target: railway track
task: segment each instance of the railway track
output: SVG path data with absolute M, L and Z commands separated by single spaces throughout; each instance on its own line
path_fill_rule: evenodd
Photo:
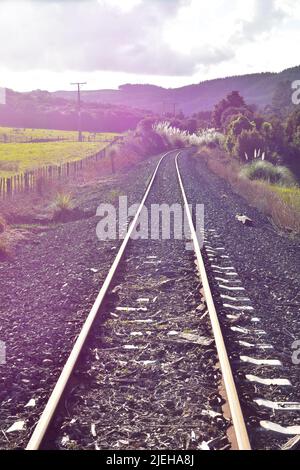
M 163 156 L 156 167 L 145 193 L 112 265 L 27 446 L 28 451 L 41 448 L 130 449 L 222 449 L 235 448 L 246 451 L 251 448 L 244 418 L 210 285 L 207 267 L 214 273 L 223 303 L 231 311 L 225 315 L 231 320 L 251 311 L 251 306 L 236 278 L 236 274 L 218 241 L 219 235 L 212 230 L 203 236 L 205 244 L 202 253 L 184 187 L 179 165 L 180 153 L 171 152 Z M 131 240 L 131 236 L 136 231 L 143 208 L 162 203 L 183 205 L 190 232 L 188 239 L 176 240 Z M 192 242 L 193 251 L 185 250 L 187 241 Z M 249 364 L 249 356 L 242 354 L 242 360 Z M 242 348 L 249 343 L 239 340 Z M 168 183 L 173 178 L 176 188 Z M 232 331 L 240 326 L 232 326 Z M 237 298 L 242 304 L 235 303 Z
M 212 297 L 178 166 L 178 154 L 164 155 L 156 168 L 139 207 L 102 287 L 27 446 L 29 450 L 50 446 L 59 447 L 79 445 L 77 440 L 70 436 L 76 422 L 76 417 L 62 419 L 61 404 L 70 391 L 68 385 L 77 368 L 83 369 L 82 356 L 97 364 L 103 359 L 104 364 L 92 366 L 84 380 L 85 387 L 75 386 L 78 395 L 73 391 L 73 408 L 78 415 L 85 414 L 86 425 L 81 429 L 83 446 L 89 448 L 96 442 L 96 448 L 104 448 L 109 445 L 106 438 L 102 444 L 97 437 L 104 431 L 98 427 L 96 411 L 104 424 L 107 408 L 94 411 L 93 406 L 101 400 L 105 403 L 105 394 L 110 393 L 113 385 L 122 391 L 114 394 L 110 413 L 118 420 L 118 406 L 122 428 L 115 420 L 116 430 L 112 429 L 112 423 L 108 422 L 105 429 L 112 435 L 116 432 L 117 436 L 112 440 L 116 446 L 144 448 L 162 445 L 166 448 L 193 448 L 193 442 L 201 447 L 228 448 L 230 444 L 227 439 L 226 430 L 228 423 L 222 417 L 221 400 L 219 395 L 220 373 L 216 365 L 219 360 L 235 433 L 236 443 L 239 449 L 249 449 L 250 445 Z M 155 185 L 159 187 L 158 174 L 168 158 L 172 160 L 173 170 L 178 182 L 177 200 L 170 193 L 168 203 L 183 201 L 195 253 L 190 253 L 183 248 L 187 240 L 146 241 L 146 245 L 137 241 L 130 241 L 144 206 L 151 203 L 161 203 L 150 193 Z M 101 314 L 107 317 L 100 334 L 93 333 L 90 340 L 91 331 Z M 195 256 L 207 305 L 202 303 L 194 265 Z M 146 415 L 140 408 L 149 402 L 149 398 L 158 399 L 158 407 L 152 407 Z M 124 262 L 126 271 L 134 272 L 134 287 L 124 276 Z M 208 387 L 201 397 L 194 397 L 194 387 Z M 210 318 L 218 355 L 214 349 L 206 307 Z M 181 287 L 176 287 L 177 297 L 172 298 L 179 273 L 181 273 Z M 139 401 L 134 397 L 133 388 L 138 387 Z M 133 434 L 128 429 L 131 420 L 135 422 Z M 169 259 L 173 254 L 178 262 L 175 267 Z M 148 434 L 149 444 L 145 444 L 145 430 L 148 426 Z M 174 386 L 175 401 L 170 394 L 170 386 Z M 163 298 L 162 307 L 169 310 L 164 315 L 159 297 Z M 120 275 L 122 263 L 121 286 L 116 281 Z M 86 402 L 91 404 L 86 417 Z M 202 411 L 200 418 L 196 412 L 199 406 Z M 111 381 L 111 370 L 117 372 Z M 165 380 L 166 373 L 172 381 Z M 101 386 L 96 385 L 100 378 Z

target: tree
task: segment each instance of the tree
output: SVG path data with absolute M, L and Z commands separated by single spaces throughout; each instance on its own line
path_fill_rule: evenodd
M 239 107 L 245 107 L 245 103 L 244 99 L 240 94 L 238 91 L 232 91 L 227 97 L 227 101 L 229 105 L 229 106 L 238 108 Z
M 142 119 L 138 124 L 137 129 L 138 132 L 145 133 L 151 132 L 153 130 L 153 126 L 155 123 L 155 119 L 153 118 L 144 118 L 146 119 Z
M 289 115 L 289 116 L 287 120 L 286 130 L 286 134 L 289 142 L 292 143 L 294 139 L 294 137 L 297 132 L 297 130 L 300 125 L 300 109 L 298 109 Z
M 180 120 L 176 118 L 169 120 L 171 127 L 173 127 L 183 130 L 185 128 L 184 123 Z
M 293 141 L 293 145 L 296 151 L 300 154 L 300 127 L 299 125 L 294 135 Z
M 253 160 L 255 151 L 261 150 L 261 152 L 265 151 L 265 142 L 263 137 L 257 130 L 253 129 L 254 130 L 243 130 L 241 134 L 238 137 L 235 147 L 235 154 L 243 161 L 249 161 Z
M 289 151 L 286 158 L 289 163 L 299 175 L 300 173 L 299 163 L 300 161 L 300 109 L 295 110 L 288 118 L 286 126 L 286 136 L 288 143 L 289 147 Z
M 227 102 L 226 99 L 224 99 L 216 105 L 213 112 L 213 119 L 214 125 L 218 128 L 220 128 L 222 123 L 221 120 L 223 112 L 229 107 Z
M 225 143 L 225 147 L 229 153 L 233 153 L 236 144 L 236 140 L 232 132 L 226 136 Z
M 233 136 L 237 137 L 241 134 L 243 130 L 250 130 L 255 129 L 255 124 L 252 122 L 246 117 L 242 115 L 239 115 L 234 118 L 231 121 L 229 126 L 228 133 L 232 132 Z
M 271 123 L 266 121 L 262 124 L 261 128 L 262 134 L 267 140 L 270 140 L 272 138 L 273 132 L 273 128 Z
M 253 120 L 253 112 L 246 107 L 229 107 L 222 113 L 221 120 L 221 126 L 225 131 L 228 127 L 232 119 L 233 119 L 240 115 L 246 116 L 249 120 Z
M 205 129 L 213 127 L 212 118 L 212 112 L 210 111 L 199 111 L 201 112 L 194 113 L 192 116 L 193 118 L 197 120 L 197 125 L 198 129 Z
M 191 134 L 197 133 L 196 132 L 198 128 L 198 124 L 197 119 L 188 119 L 186 125 L 186 130 Z
M 233 153 L 238 137 L 242 132 L 244 130 L 251 130 L 255 129 L 255 124 L 246 117 L 242 115 L 236 115 L 238 116 L 233 116 L 227 129 L 227 133 L 225 143 L 225 148 L 231 153 Z
M 271 109 L 272 113 L 278 115 L 282 117 L 286 116 L 293 105 L 292 102 L 292 90 L 290 81 L 283 81 L 279 82 L 274 92 L 272 99 Z
M 281 119 L 277 118 L 278 117 L 274 117 L 270 119 L 270 123 L 272 127 L 272 129 L 271 134 L 269 138 L 269 144 L 271 151 L 276 152 L 284 158 L 284 156 L 287 150 L 288 144 L 284 126 Z
M 228 94 L 226 98 L 222 100 L 215 107 L 213 113 L 213 120 L 216 127 L 219 128 L 222 126 L 222 115 L 227 109 L 231 107 L 235 108 L 246 107 L 245 102 L 243 98 L 238 91 L 232 91 L 232 92 Z

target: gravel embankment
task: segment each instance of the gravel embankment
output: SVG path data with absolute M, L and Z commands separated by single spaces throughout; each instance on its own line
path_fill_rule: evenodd
M 259 406 L 252 400 L 263 399 L 275 402 L 300 402 L 300 366 L 292 362 L 293 342 L 300 339 L 299 309 L 300 305 L 299 284 L 299 241 L 289 239 L 278 234 L 266 217 L 233 192 L 228 184 L 210 172 L 200 158 L 193 158 L 184 151 L 180 164 L 188 199 L 192 204 L 203 203 L 205 207 L 205 226 L 207 237 L 206 242 L 215 252 L 206 252 L 207 265 L 223 266 L 219 273 L 209 268 L 210 279 L 214 289 L 215 299 L 223 326 L 236 377 L 242 398 L 242 403 L 254 448 L 279 448 L 293 436 L 264 431 L 259 421 L 269 421 L 283 426 L 300 425 L 299 411 L 274 411 L 265 406 Z M 290 380 L 291 386 L 265 385 L 247 380 L 246 375 L 253 375 L 263 378 L 284 378 Z M 224 294 L 231 297 L 249 298 L 251 302 L 245 301 L 241 304 L 252 306 L 254 310 L 240 310 L 223 307 L 226 303 L 233 306 L 242 305 L 233 300 L 221 298 Z M 222 279 L 228 267 L 233 267 L 238 275 L 239 282 L 224 285 L 222 281 L 216 281 L 216 277 Z M 246 362 L 242 362 L 240 356 L 269 360 L 279 360 L 282 365 L 256 365 Z M 238 214 L 245 214 L 253 220 L 253 226 L 244 226 L 234 218 Z M 223 290 L 227 285 L 244 287 L 245 291 L 240 292 Z M 274 349 L 259 349 L 258 344 L 270 344 Z M 249 344 L 241 347 L 238 341 Z M 246 331 L 235 330 L 244 327 Z M 256 347 L 249 347 L 253 342 Z M 209 260 L 207 254 L 212 254 Z
M 94 216 L 84 219 L 49 227 L 45 226 L 36 234 L 20 244 L 15 258 L 11 261 L 0 262 L 1 287 L 0 292 L 0 340 L 6 342 L 6 364 L 0 364 L 1 389 L 0 394 L 1 407 L 0 416 L 0 448 L 20 448 L 24 447 L 54 385 L 76 337 L 96 296 L 115 255 L 118 241 L 100 242 L 96 236 L 96 226 L 100 218 Z M 159 157 L 152 157 L 128 173 L 104 180 L 98 186 L 79 188 L 77 194 L 80 201 L 80 207 L 95 214 L 97 206 L 103 202 L 116 202 L 118 194 L 128 194 L 129 204 L 139 202 L 144 192 L 146 184 L 156 165 Z M 23 431 L 7 432 L 13 424 L 24 420 L 24 427 Z M 30 400 L 34 407 L 26 407 Z

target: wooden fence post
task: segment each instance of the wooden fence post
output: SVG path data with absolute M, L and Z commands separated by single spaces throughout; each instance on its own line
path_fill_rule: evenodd
M 7 196 L 9 197 L 11 196 L 12 188 L 12 179 L 10 178 L 5 179 L 7 180 Z
M 29 186 L 29 176 L 27 170 L 24 174 L 24 186 L 25 192 L 28 192 Z

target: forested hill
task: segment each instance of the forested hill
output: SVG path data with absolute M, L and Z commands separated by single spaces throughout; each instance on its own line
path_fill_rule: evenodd
M 69 98 L 69 100 L 57 96 L 53 93 L 38 90 L 26 93 L 18 93 L 6 88 L 6 104 L 0 104 L 0 126 L 39 128 L 69 130 L 73 130 L 77 129 L 77 103 Z M 144 117 L 147 112 L 140 109 L 134 109 L 129 106 L 82 102 L 82 130 L 94 132 L 122 132 L 130 129 L 134 129 L 139 121 Z
M 82 91 L 82 126 L 83 130 L 95 132 L 121 132 L 135 128 L 138 122 L 151 112 L 160 115 L 182 111 L 187 116 L 201 111 L 212 110 L 215 104 L 233 90 L 239 91 L 248 104 L 255 104 L 259 109 L 272 104 L 276 114 L 291 106 L 291 83 L 295 80 L 300 80 L 300 66 L 277 73 L 265 73 L 231 77 L 206 81 L 196 85 L 191 85 L 174 89 L 167 89 L 152 85 L 139 85 L 129 84 L 120 86 L 118 90 Z M 6 89 L 6 104 L 0 104 L 0 126 L 6 126 L 73 130 L 77 128 L 77 92 L 67 91 L 50 92 L 38 90 L 25 93 L 21 93 Z
M 254 104 L 261 108 L 271 104 L 274 94 L 283 82 L 289 94 L 291 81 L 300 80 L 300 65 L 286 70 L 280 73 L 265 73 L 237 76 L 205 81 L 198 84 L 185 86 L 180 88 L 168 89 L 151 85 L 122 85 L 116 90 L 83 91 L 82 96 L 85 101 L 107 103 L 118 105 L 122 105 L 131 106 L 142 109 L 149 109 L 158 113 L 167 112 L 173 113 L 174 109 L 174 103 L 177 110 L 182 110 L 184 114 L 189 115 L 202 110 L 210 110 L 227 94 L 234 90 L 238 90 L 249 104 Z M 76 92 L 59 91 L 54 94 L 59 97 L 76 99 Z

